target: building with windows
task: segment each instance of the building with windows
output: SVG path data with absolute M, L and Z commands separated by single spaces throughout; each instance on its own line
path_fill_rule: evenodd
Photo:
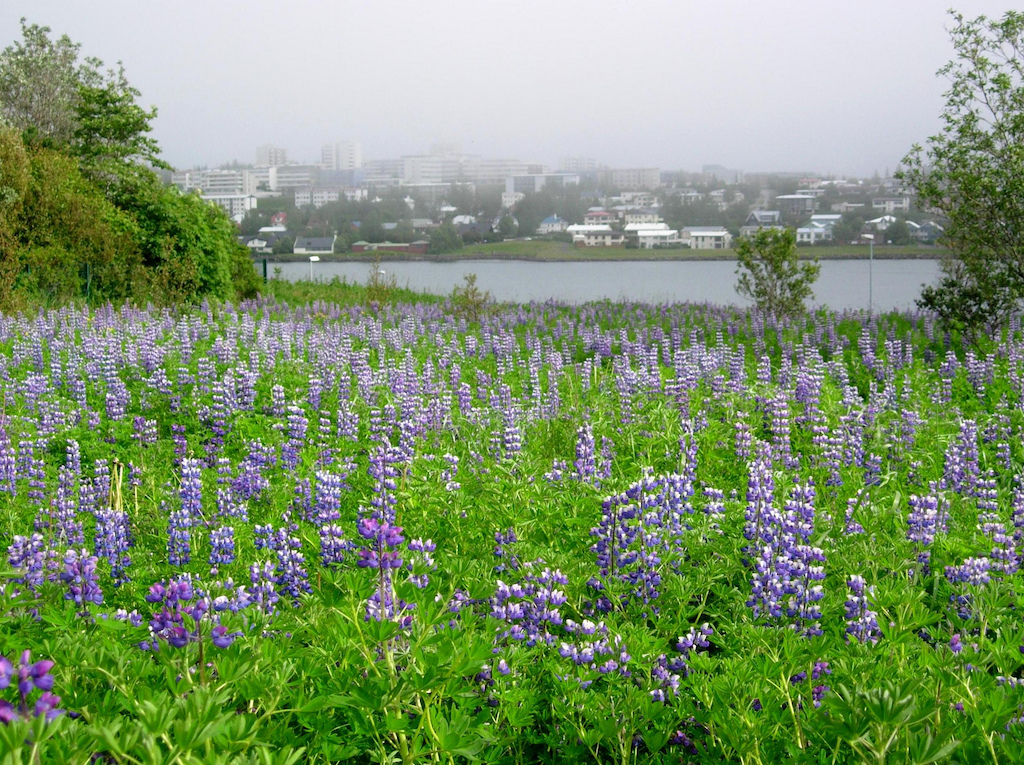
M 292 251 L 296 254 L 329 254 L 333 252 L 333 248 L 335 237 L 297 237 Z
M 254 195 L 236 194 L 203 194 L 202 198 L 207 201 L 222 207 L 229 216 L 237 220 L 241 220 L 249 210 L 256 209 L 257 205 L 257 200 Z
M 580 182 L 579 174 L 563 173 L 539 173 L 535 174 L 529 174 L 510 176 L 505 179 L 505 192 L 532 193 L 538 192 L 546 187 L 561 188 L 572 186 L 578 186 Z
M 872 199 L 872 209 L 881 211 L 887 215 L 891 215 L 897 212 L 908 213 L 910 210 L 910 196 L 897 196 L 895 197 L 881 197 Z
M 287 164 L 287 149 L 268 144 L 257 147 L 256 152 L 256 160 L 255 164 L 258 166 L 277 166 Z
M 818 198 L 809 194 L 797 193 L 797 194 L 781 195 L 775 196 L 775 202 L 782 214 L 785 215 L 800 216 L 812 214 L 818 209 Z
M 659 168 L 620 168 L 607 170 L 602 173 L 602 181 L 609 188 L 619 190 L 648 190 L 658 188 L 661 184 Z
M 683 229 L 679 237 L 684 241 L 689 241 L 691 249 L 728 249 L 732 243 L 732 236 L 728 230 L 723 227 L 696 226 Z
M 549 216 L 543 220 L 538 227 L 537 233 L 541 235 L 566 231 L 569 224 L 563 218 L 562 220 L 557 214 Z
M 356 170 L 363 167 L 360 142 L 351 140 L 340 140 L 335 142 L 324 144 L 321 153 L 321 165 L 325 170 L 338 171 Z

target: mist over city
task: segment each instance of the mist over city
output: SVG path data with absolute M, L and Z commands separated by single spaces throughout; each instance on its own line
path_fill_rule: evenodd
M 0 7 L 0 40 L 16 40 L 21 16 L 81 43 L 84 54 L 124 64 L 129 80 L 160 113 L 152 125 L 164 159 L 177 169 L 254 161 L 257 145 L 283 146 L 294 163 L 320 163 L 323 144 L 344 140 L 360 142 L 364 161 L 428 154 L 434 145 L 455 146 L 466 155 L 516 160 L 557 170 L 563 157 L 586 156 L 607 167 L 646 167 L 695 171 L 712 164 L 756 172 L 787 171 L 862 177 L 893 170 L 911 147 L 936 131 L 945 83 L 934 74 L 950 57 L 946 3 L 935 1 L 833 3 L 809 2 L 635 2 L 366 2 L 70 3 L 59 0 L 34 0 Z M 990 0 L 965 0 L 956 9 L 968 16 L 1000 14 L 1006 8 Z

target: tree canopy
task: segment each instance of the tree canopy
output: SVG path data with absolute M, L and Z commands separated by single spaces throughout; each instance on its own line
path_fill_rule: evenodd
M 104 72 L 102 62 L 94 58 L 79 59 L 79 46 L 65 36 L 53 41 L 48 28 L 21 20 L 23 39 L 0 52 L 0 124 L 0 172 L 0 307 L 14 307 L 27 301 L 116 300 L 194 301 L 208 295 L 225 298 L 255 294 L 257 279 L 246 249 L 237 243 L 235 226 L 220 208 L 161 183 L 153 168 L 167 167 L 159 158 L 159 146 L 150 135 L 156 110 L 138 105 L 139 91 L 130 85 L 121 66 Z
M 795 230 L 788 229 L 759 229 L 754 236 L 739 239 L 736 249 L 738 261 L 736 290 L 741 296 L 753 300 L 760 310 L 779 316 L 792 316 L 803 312 L 805 300 L 813 296 L 812 285 L 819 275 L 820 267 L 816 261 L 799 263 Z
M 919 207 L 942 214 L 947 220 L 942 241 L 953 254 L 944 264 L 944 275 L 938 285 L 925 287 L 919 305 L 936 311 L 946 325 L 972 335 L 1000 324 L 1010 312 L 1019 307 L 1024 294 L 1024 13 L 1009 11 L 998 21 L 983 16 L 970 20 L 952 12 L 953 27 L 949 30 L 956 57 L 938 72 L 950 80 L 939 133 L 929 138 L 925 146 L 915 145 L 904 161 L 905 168 L 896 175 L 918 194 Z

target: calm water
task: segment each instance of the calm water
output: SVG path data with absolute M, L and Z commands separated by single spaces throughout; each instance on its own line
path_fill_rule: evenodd
M 565 262 L 541 263 L 518 261 L 471 260 L 447 263 L 425 262 L 388 262 L 381 265 L 385 273 L 396 277 L 397 285 L 444 295 L 462 283 L 465 274 L 476 273 L 478 287 L 501 301 L 529 302 L 552 299 L 573 302 L 603 299 L 655 302 L 692 301 L 725 304 L 747 304 L 734 292 L 736 263 L 732 261 Z M 875 310 L 912 308 L 923 284 L 933 283 L 939 276 L 939 262 L 934 260 L 875 260 L 873 265 L 874 303 Z M 826 305 L 835 310 L 867 308 L 869 296 L 869 260 L 827 260 L 821 262 L 821 274 L 815 286 L 815 304 Z M 351 282 L 365 283 L 373 266 L 366 263 L 321 262 L 313 264 L 313 279 L 328 280 L 336 276 Z M 310 279 L 310 263 L 269 263 L 270 274 L 279 266 L 283 277 L 292 281 Z

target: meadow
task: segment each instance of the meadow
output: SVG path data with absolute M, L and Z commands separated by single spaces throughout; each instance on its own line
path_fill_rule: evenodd
M 0 318 L 0 530 L 7 553 L 0 610 L 0 763 L 533 763 L 1012 762 L 1024 760 L 1024 626 L 1022 622 L 1024 337 L 1018 320 L 976 349 L 941 331 L 929 314 L 818 313 L 787 322 L 733 307 L 631 303 L 483 305 L 467 292 L 436 300 L 327 302 L 282 289 L 253 301 L 182 309 L 62 309 Z

